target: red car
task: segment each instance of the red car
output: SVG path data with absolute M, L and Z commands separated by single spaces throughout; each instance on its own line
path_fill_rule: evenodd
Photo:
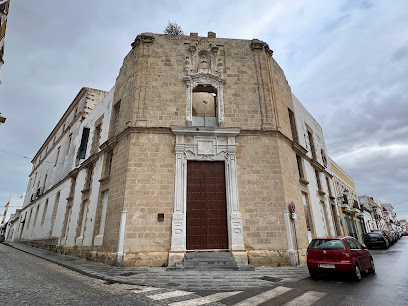
M 332 271 L 347 272 L 351 273 L 356 281 L 361 281 L 361 271 L 367 270 L 372 273 L 375 273 L 375 265 L 372 257 L 366 246 L 363 245 L 353 237 L 337 236 L 339 237 L 325 237 L 313 239 L 310 243 L 307 252 L 307 264 L 311 278 L 316 278 L 319 272 L 330 272 Z

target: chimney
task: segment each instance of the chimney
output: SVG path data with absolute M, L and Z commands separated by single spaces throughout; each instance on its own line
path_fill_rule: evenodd
M 190 32 L 190 37 L 198 37 L 198 33 L 196 33 Z
M 216 38 L 216 33 L 214 32 L 208 32 L 208 38 Z

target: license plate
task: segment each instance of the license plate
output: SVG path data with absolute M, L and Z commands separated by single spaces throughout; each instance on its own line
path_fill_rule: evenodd
M 318 267 L 323 268 L 335 268 L 335 265 L 333 264 L 318 264 Z
M 377 238 L 370 238 L 369 241 L 377 241 Z

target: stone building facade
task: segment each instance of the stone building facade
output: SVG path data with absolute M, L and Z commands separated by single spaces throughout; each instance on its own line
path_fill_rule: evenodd
M 300 260 L 304 261 L 308 240 L 296 154 L 300 150 L 304 156 L 311 155 L 307 146 L 301 148 L 293 136 L 290 117 L 295 111 L 290 87 L 282 70 L 273 58 L 269 46 L 263 41 L 216 38 L 215 33 L 209 32 L 208 37 L 200 37 L 196 34 L 174 36 L 146 33 L 137 36 L 124 60 L 114 87 L 109 93 L 88 89 L 82 90 L 63 118 L 70 118 L 69 131 L 64 134 L 62 119 L 36 155 L 27 194 L 27 200 L 19 218 L 22 225 L 17 239 L 33 244 L 45 243 L 65 253 L 74 254 L 105 263 L 129 266 L 171 266 L 183 260 L 185 252 L 202 251 L 229 251 L 238 262 L 260 265 L 294 264 L 294 246 L 297 242 Z M 89 93 L 94 95 L 93 104 L 89 106 L 89 114 L 83 115 L 76 121 L 73 111 Z M 292 201 L 298 206 L 296 224 L 289 217 L 289 205 Z M 62 143 L 71 132 L 71 142 L 65 154 Z M 327 231 L 334 231 L 333 219 L 326 224 Z M 327 174 L 322 160 L 315 167 Z M 47 157 L 51 155 L 52 165 L 47 169 Z M 63 165 L 54 162 L 64 155 Z M 89 138 L 90 145 L 83 142 Z M 325 197 L 327 207 L 330 199 Z

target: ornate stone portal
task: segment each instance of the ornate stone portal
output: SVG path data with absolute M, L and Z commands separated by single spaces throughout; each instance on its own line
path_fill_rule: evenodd
M 172 131 L 176 135 L 175 154 L 175 196 L 174 209 L 172 223 L 172 231 L 171 248 L 169 254 L 169 266 L 173 265 L 177 262 L 183 260 L 186 249 L 186 197 L 187 175 L 187 165 L 188 161 L 224 161 L 225 163 L 227 215 L 228 231 L 229 249 L 233 254 L 237 261 L 247 264 L 248 260 L 243 241 L 243 233 L 241 216 L 239 209 L 238 192 L 236 167 L 236 149 L 235 138 L 240 132 L 240 128 L 229 128 L 189 127 L 173 126 Z

